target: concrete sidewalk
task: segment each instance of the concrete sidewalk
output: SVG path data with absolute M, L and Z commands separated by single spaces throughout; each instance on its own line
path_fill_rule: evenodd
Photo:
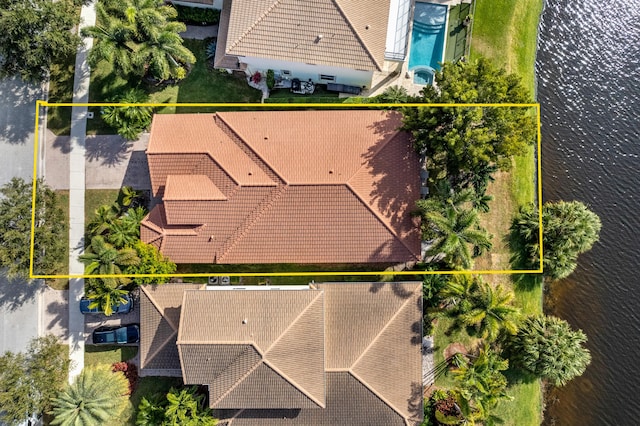
M 85 266 L 78 260 L 78 256 L 84 252 L 84 203 L 85 181 L 85 145 L 87 106 L 72 106 L 71 129 L 69 143 L 69 194 L 70 216 L 69 238 L 70 242 L 69 263 L 69 275 L 83 275 Z M 69 355 L 71 362 L 69 373 L 70 384 L 84 367 L 84 347 L 85 341 L 84 318 L 79 309 L 79 302 L 84 293 L 84 279 L 78 278 L 72 278 L 69 282 L 68 326 L 69 332 Z M 88 103 L 90 71 L 87 61 L 87 56 L 93 44 L 93 39 L 84 39 L 84 43 L 79 48 L 76 56 L 73 103 Z M 87 26 L 93 26 L 96 20 L 95 0 L 82 7 L 80 29 Z

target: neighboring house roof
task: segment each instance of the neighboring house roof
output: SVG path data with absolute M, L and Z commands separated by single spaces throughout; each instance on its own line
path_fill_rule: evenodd
M 383 66 L 390 2 L 386 0 L 367 1 L 363 0 L 225 0 L 221 13 L 216 61 L 219 67 L 224 55 L 260 57 L 313 64 L 321 64 L 370 71 L 381 71 Z
M 209 386 L 209 403 L 234 425 L 263 424 L 265 417 L 273 424 L 403 424 L 420 422 L 422 408 L 421 353 L 422 331 L 422 286 L 417 283 L 333 283 L 315 284 L 308 290 L 195 290 L 191 285 L 141 286 L 141 368 L 144 375 L 175 375 L 176 365 L 181 370 L 185 384 L 204 384 Z M 164 322 L 172 325 L 179 313 L 178 339 L 158 326 L 159 321 L 150 312 L 165 312 Z M 154 353 L 165 353 L 166 374 L 155 363 L 156 354 L 150 358 L 149 341 Z M 166 304 L 170 309 L 155 309 L 160 304 Z M 184 294 L 181 303 L 177 302 L 180 293 Z
M 142 223 L 141 238 L 159 248 L 164 254 L 177 263 L 386 263 L 418 260 L 420 253 L 420 237 L 417 219 L 410 214 L 419 195 L 419 161 L 408 134 L 398 131 L 402 118 L 397 112 L 371 111 L 350 111 L 230 112 L 212 114 L 155 115 L 147 153 L 154 197 L 163 197 L 163 204 L 158 205 Z

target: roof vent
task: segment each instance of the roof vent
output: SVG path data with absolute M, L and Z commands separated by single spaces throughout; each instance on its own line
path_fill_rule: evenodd
M 253 172 L 252 174 L 252 171 L 249 171 L 248 174 L 250 176 L 252 176 Z
M 269 139 L 268 135 L 265 135 L 264 138 L 264 140 L 268 140 Z
M 329 172 L 329 174 L 333 174 L 334 173 L 333 169 L 330 169 Z
M 367 30 L 371 27 L 368 25 L 366 25 L 365 28 Z
M 323 36 L 322 34 L 319 34 L 316 39 L 315 42 L 315 43 L 319 43 L 322 40 Z
M 242 324 L 246 324 L 245 325 L 249 322 L 248 321 L 246 318 L 242 320 Z

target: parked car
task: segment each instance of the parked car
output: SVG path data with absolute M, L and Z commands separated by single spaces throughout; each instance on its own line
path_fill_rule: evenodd
M 133 308 L 133 300 L 128 293 L 122 297 L 127 301 L 125 303 L 116 305 L 113 306 L 113 314 L 125 314 L 130 312 Z M 105 312 L 99 307 L 96 307 L 92 309 L 88 308 L 92 300 L 83 297 L 80 301 L 80 310 L 82 314 L 100 314 Z
M 128 324 L 130 325 L 114 326 L 103 326 L 96 329 L 95 330 L 92 335 L 93 343 L 97 345 L 120 345 L 138 343 L 140 336 L 138 324 Z

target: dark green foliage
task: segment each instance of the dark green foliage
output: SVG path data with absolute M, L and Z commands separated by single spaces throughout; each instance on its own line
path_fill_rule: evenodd
M 31 236 L 32 212 L 32 185 L 21 179 L 14 178 L 0 189 L 2 196 L 0 200 L 0 266 L 7 268 L 7 276 L 11 278 L 18 277 L 25 279 L 29 277 L 30 240 Z M 33 270 L 34 274 L 53 274 L 58 273 L 63 264 L 66 253 L 67 225 L 63 211 L 58 204 L 57 195 L 41 179 L 37 181 L 35 222 L 34 233 L 34 247 Z
M 578 201 L 568 202 L 561 201 L 556 203 L 546 203 L 542 209 L 543 237 L 543 264 L 544 276 L 556 280 L 564 278 L 571 274 L 577 265 L 577 256 L 591 249 L 594 243 L 598 241 L 601 224 L 599 217 L 584 204 Z M 537 269 L 540 265 L 539 234 L 539 216 L 538 209 L 532 205 L 521 208 L 518 215 L 514 218 L 511 226 L 510 243 L 513 254 L 512 262 L 515 267 L 520 267 Z
M 76 6 L 81 2 L 69 0 L 33 0 L 29 1 L 19 0 L 0 0 L 0 68 L 0 76 L 19 75 L 26 80 L 37 82 L 44 79 L 53 63 L 60 62 L 76 52 L 81 39 L 71 29 L 78 21 Z
M 506 352 L 513 366 L 537 377 L 546 379 L 556 386 L 562 386 L 572 379 L 583 374 L 591 360 L 590 352 L 583 345 L 587 340 L 586 335 L 580 330 L 572 330 L 569 324 L 564 320 L 551 316 L 528 317 L 521 326 L 517 334 L 509 337 L 506 342 Z
M 177 10 L 177 20 L 188 24 L 203 25 L 214 25 L 219 23 L 220 14 L 220 10 L 210 8 L 190 7 L 176 4 L 172 6 Z
M 457 188 L 473 186 L 479 194 L 490 175 L 489 170 L 495 166 L 502 170 L 508 170 L 511 165 L 511 156 L 525 152 L 526 148 L 535 142 L 535 118 L 526 107 L 424 107 L 424 108 L 404 108 L 404 129 L 412 133 L 418 153 L 424 156 L 431 173 L 430 178 L 436 180 L 446 178 Z M 426 86 L 417 102 L 430 103 L 524 103 L 532 101 L 530 95 L 522 85 L 518 76 L 506 73 L 504 69 L 495 68 L 488 60 L 481 59 L 473 63 L 445 63 L 435 77 L 437 86 Z
M 404 87 L 400 86 L 390 86 L 381 94 L 370 98 L 366 98 L 368 103 L 404 103 L 409 102 L 413 100 L 411 96 L 409 96 L 407 91 Z
M 153 424 L 165 426 L 178 425 L 203 426 L 215 426 L 218 420 L 214 418 L 210 409 L 204 405 L 204 399 L 203 395 L 197 393 L 197 387 L 187 387 L 178 389 L 172 388 L 166 395 L 166 399 L 152 399 L 142 398 L 140 405 L 138 407 L 138 413 L 136 421 L 136 425 L 146 425 Z
M 268 69 L 266 75 L 266 83 L 269 90 L 273 89 L 273 88 L 275 85 L 275 74 L 273 70 L 272 69 Z
M 67 349 L 59 344 L 58 340 L 55 336 L 50 335 L 33 339 L 26 353 L 18 353 L 6 352 L 0 358 L 0 407 L 2 407 L 1 421 L 8 424 L 20 424 L 33 414 L 39 415 L 48 411 L 51 407 L 51 400 L 65 385 L 67 378 L 69 363 Z
M 176 264 L 171 261 L 162 255 L 157 248 L 138 240 L 133 246 L 140 260 L 140 264 L 128 266 L 125 271 L 128 274 L 173 274 L 176 270 Z M 168 278 L 158 277 L 143 277 L 137 278 L 133 277 L 131 282 L 136 285 L 155 284 L 160 284 L 168 282 Z
M 148 129 L 152 121 L 153 111 L 151 107 L 128 105 L 130 106 L 107 106 L 102 108 L 101 113 L 103 121 L 118 132 L 118 134 L 128 140 L 137 140 L 141 133 Z M 139 89 L 130 89 L 122 96 L 113 102 L 131 104 L 144 103 L 149 101 L 149 96 L 143 91 Z

